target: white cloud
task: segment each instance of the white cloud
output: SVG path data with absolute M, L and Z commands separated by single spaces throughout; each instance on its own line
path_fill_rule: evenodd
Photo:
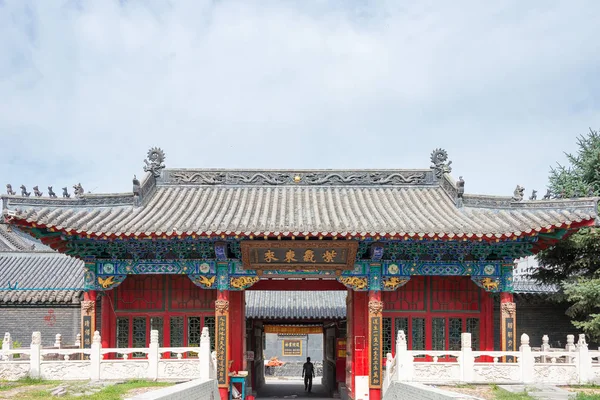
M 596 16 L 600 10 L 596 1 L 554 2 L 416 2 L 298 1 L 82 2 L 73 1 L 65 3 L 15 0 L 0 3 L 0 118 L 1 176 L 13 185 L 68 186 L 80 181 L 87 190 L 106 192 L 130 190 L 130 177 L 140 175 L 147 148 L 157 145 L 166 150 L 168 167 L 364 168 L 369 167 L 416 168 L 429 166 L 429 153 L 436 147 L 446 147 L 453 162 L 455 176 L 464 175 L 468 192 L 510 195 L 517 182 L 542 193 L 550 165 L 563 160 L 563 150 L 575 151 L 575 137 L 599 125 L 600 53 Z

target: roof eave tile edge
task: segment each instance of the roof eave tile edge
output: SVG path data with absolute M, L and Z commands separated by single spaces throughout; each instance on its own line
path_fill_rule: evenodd
M 327 238 L 353 240 L 371 238 L 378 240 L 385 238 L 395 240 L 451 240 L 486 241 L 512 240 L 522 237 L 532 237 L 542 233 L 550 232 L 556 229 L 576 229 L 599 225 L 597 216 L 574 222 L 570 221 L 529 230 L 525 232 L 487 233 L 439 233 L 373 232 L 347 232 L 343 233 L 335 232 L 311 232 L 307 233 L 289 232 L 187 232 L 171 232 L 153 233 L 149 235 L 145 233 L 136 234 L 126 232 L 119 235 L 105 232 L 78 232 L 62 227 L 48 226 L 13 215 L 7 215 L 3 213 L 6 224 L 7 223 L 25 227 L 47 229 L 51 232 L 55 232 L 70 236 L 75 236 L 83 238 L 96 238 L 105 240 L 131 238 L 158 238 L 167 239 L 191 237 L 195 239 L 204 237 L 209 238 L 219 237 L 224 239 L 228 237 L 253 239 L 258 238 L 305 237 L 311 237 L 320 239 Z M 43 243 L 53 249 L 61 252 L 61 248 L 55 245 Z

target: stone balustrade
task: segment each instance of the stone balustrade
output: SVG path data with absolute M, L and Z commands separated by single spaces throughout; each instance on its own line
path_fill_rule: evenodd
M 61 342 L 61 338 L 57 335 L 54 346 L 50 348 L 43 348 L 41 344 L 41 332 L 32 333 L 32 341 L 29 348 L 13 349 L 10 333 L 5 334 L 0 353 L 0 380 L 16 380 L 26 377 L 54 380 L 109 380 L 140 379 L 159 380 L 212 379 L 216 376 L 215 367 L 215 355 L 210 352 L 210 340 L 208 328 L 204 328 L 201 337 L 200 347 L 159 347 L 158 331 L 152 329 L 149 348 L 102 348 L 99 331 L 94 332 L 93 340 L 90 348 L 64 347 Z M 198 356 L 189 357 L 193 354 Z
M 548 383 L 560 385 L 596 383 L 600 382 L 600 351 L 589 351 L 584 335 L 579 335 L 579 340 L 575 345 L 573 335 L 568 335 L 566 349 L 551 349 L 548 343 L 548 337 L 544 335 L 542 347 L 536 351 L 529 346 L 529 335 L 522 334 L 519 351 L 473 351 L 471 344 L 471 333 L 461 333 L 461 349 L 456 351 L 442 351 L 408 350 L 405 333 L 399 330 L 396 342 L 396 352 L 394 357 L 388 352 L 383 387 L 384 392 L 392 382 L 413 382 L 443 384 L 462 383 L 498 384 L 521 383 L 525 384 L 540 383 Z

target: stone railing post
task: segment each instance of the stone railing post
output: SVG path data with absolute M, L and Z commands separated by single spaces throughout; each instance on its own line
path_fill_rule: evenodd
M 9 332 L 6 332 L 2 343 L 2 349 L 3 351 L 7 351 L 12 349 L 12 340 L 11 336 Z M 11 360 L 13 359 L 13 355 L 11 354 L 4 354 L 0 357 L 0 361 Z
M 102 356 L 101 355 L 101 339 L 100 334 L 97 330 L 94 333 L 92 342 L 90 350 L 91 350 L 90 359 L 91 364 L 90 367 L 90 376 L 91 380 L 100 380 L 100 365 Z
M 396 343 L 396 364 L 395 377 L 392 378 L 396 381 L 412 381 L 413 377 L 413 358 L 407 349 L 406 335 L 401 329 L 398 333 Z
M 540 350 L 542 352 L 549 352 L 551 348 L 549 343 L 549 339 L 548 335 L 543 335 L 542 340 L 542 344 Z M 546 363 L 548 360 L 547 356 L 543 355 L 545 356 L 542 356 L 540 361 L 544 363 Z
M 529 344 L 529 336 L 526 334 L 521 334 L 521 341 L 519 362 L 521 366 L 522 382 L 526 384 L 533 383 L 534 379 L 534 356 L 532 352 L 531 348 Z
M 471 333 L 461 333 L 461 357 L 459 358 L 460 370 L 460 376 L 461 382 L 472 382 L 473 378 L 474 362 L 475 362 L 472 349 Z
M 200 379 L 207 380 L 211 379 L 211 375 L 210 373 L 212 366 L 209 331 L 207 327 L 203 327 L 201 335 L 199 355 L 198 356 L 200 364 Z
M 62 335 L 60 334 L 56 334 L 55 338 L 54 347 L 58 348 L 56 349 L 61 349 L 62 341 Z
M 565 350 L 569 352 L 575 352 L 577 349 L 575 344 L 574 343 L 574 335 L 570 334 L 571 335 L 567 335 L 567 343 L 565 347 Z M 569 363 L 573 363 L 574 361 L 574 357 L 568 357 L 568 361 Z
M 32 378 L 40 378 L 41 374 L 41 347 L 42 349 L 41 340 L 41 332 L 32 332 L 32 341 L 30 347 L 30 369 L 29 376 Z
M 591 373 L 592 364 L 587 343 L 585 338 L 585 334 L 580 334 L 579 339 L 577 343 L 578 361 L 578 368 L 579 384 L 585 384 L 589 383 L 590 378 L 592 374 Z
M 149 365 L 148 370 L 148 379 L 155 381 L 158 379 L 158 365 L 160 356 L 159 351 L 159 337 L 158 330 L 151 330 L 149 349 L 148 358 Z

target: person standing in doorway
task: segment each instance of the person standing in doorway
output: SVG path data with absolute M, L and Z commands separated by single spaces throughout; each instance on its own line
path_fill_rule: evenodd
M 311 361 L 310 357 L 307 357 L 307 361 L 303 366 L 302 377 L 303 375 L 305 386 L 305 391 L 311 392 L 312 388 L 312 381 L 314 374 L 314 366 L 311 362 Z

